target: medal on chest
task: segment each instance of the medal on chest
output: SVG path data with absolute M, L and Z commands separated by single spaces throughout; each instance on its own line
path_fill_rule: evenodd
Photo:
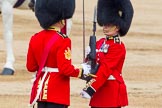
M 110 45 L 106 43 L 106 42 L 105 40 L 97 50 L 96 48 L 97 56 L 97 60 L 99 63 L 100 59 L 104 58 L 105 54 L 109 52 L 108 51 Z
M 105 40 L 100 49 L 101 52 L 106 53 L 107 53 L 109 48 L 109 44 L 106 44 Z

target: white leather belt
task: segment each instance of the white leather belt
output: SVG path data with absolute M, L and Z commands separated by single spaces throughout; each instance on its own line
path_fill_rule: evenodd
M 116 78 L 112 75 L 111 74 L 107 80 L 116 80 Z M 120 75 L 121 77 L 121 74 Z
M 111 74 L 107 80 L 116 80 L 116 78 L 112 75 Z
M 42 70 L 42 72 L 59 72 L 58 68 L 56 68 L 44 67 Z

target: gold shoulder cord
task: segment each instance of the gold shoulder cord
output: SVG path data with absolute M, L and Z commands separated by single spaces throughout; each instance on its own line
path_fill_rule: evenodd
M 59 28 L 55 26 L 51 26 L 47 29 L 50 30 L 57 31 L 57 33 L 59 33 L 63 38 L 67 38 L 68 36 L 60 32 L 60 28 Z

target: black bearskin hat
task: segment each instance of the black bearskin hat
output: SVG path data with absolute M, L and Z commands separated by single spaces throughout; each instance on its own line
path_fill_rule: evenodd
M 41 27 L 45 29 L 48 29 L 51 25 L 56 23 L 61 20 L 71 18 L 73 16 L 75 9 L 75 0 L 36 0 L 35 9 L 35 14 L 39 22 Z
M 134 11 L 131 3 L 130 0 L 98 0 L 97 9 L 97 20 L 99 25 L 102 26 L 108 24 L 113 24 L 120 27 L 119 34 L 120 32 L 120 36 L 122 36 L 126 35 L 130 27 L 132 20 Z

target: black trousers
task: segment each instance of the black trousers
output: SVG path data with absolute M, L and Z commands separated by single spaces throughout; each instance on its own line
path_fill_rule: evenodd
M 120 107 L 90 107 L 93 108 L 122 108 Z
M 60 104 L 53 103 L 47 102 L 38 102 L 38 107 L 36 108 L 68 108 L 68 106 Z

